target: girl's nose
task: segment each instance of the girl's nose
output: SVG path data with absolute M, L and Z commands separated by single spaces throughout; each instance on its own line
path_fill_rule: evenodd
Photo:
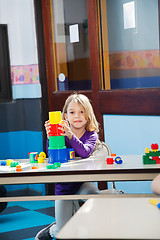
M 79 117 L 79 113 L 77 111 L 75 114 L 75 117 Z

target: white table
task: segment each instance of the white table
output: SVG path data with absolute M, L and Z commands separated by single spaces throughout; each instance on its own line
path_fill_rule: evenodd
M 153 205 L 149 204 L 149 198 L 98 198 L 94 199 L 89 199 L 78 211 L 66 224 L 60 231 L 56 236 L 56 239 L 160 239 L 160 209 Z M 160 203 L 160 198 L 157 198 L 159 201 Z
M 62 164 L 60 168 L 54 169 L 46 169 L 47 162 L 39 164 L 29 164 L 29 159 L 24 160 L 17 160 L 24 164 L 22 172 L 17 172 L 12 168 L 0 168 L 0 183 L 5 185 L 10 184 L 26 184 L 45 183 L 68 182 L 78 182 L 93 181 L 97 182 L 102 181 L 145 181 L 152 180 L 160 171 L 160 164 L 148 165 L 143 165 L 142 156 L 138 155 L 133 156 L 121 156 L 124 162 L 120 165 L 115 163 L 112 165 L 108 165 L 103 157 L 101 158 L 92 157 L 85 159 L 77 159 L 71 162 L 66 163 Z M 14 201 L 18 200 L 25 201 L 29 200 L 33 201 L 34 200 L 69 199 L 73 199 L 92 198 L 94 195 L 85 195 L 81 196 L 75 195 L 62 195 L 60 196 L 46 196 L 22 197 L 18 199 L 16 197 L 5 199 L 0 197 L 0 201 Z M 32 165 L 38 165 L 38 170 L 32 170 Z M 96 197 L 102 197 L 97 195 Z

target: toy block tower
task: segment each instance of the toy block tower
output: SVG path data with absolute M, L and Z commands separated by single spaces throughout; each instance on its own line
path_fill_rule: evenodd
M 159 149 L 158 151 L 159 147 L 157 143 L 153 144 L 151 146 L 151 152 L 148 147 L 147 149 L 146 147 L 145 151 L 145 155 L 143 155 L 143 164 L 160 164 L 160 153 Z
M 54 112 L 49 112 L 49 119 L 51 127 L 50 129 L 49 138 L 49 146 L 48 150 L 49 154 L 49 159 L 48 163 L 52 163 L 59 162 L 63 163 L 67 161 L 69 159 L 71 159 L 71 157 L 69 157 L 74 155 L 69 153 L 74 151 L 75 150 L 68 149 L 66 148 L 65 143 L 65 137 L 61 135 L 62 131 L 62 130 L 59 129 L 60 126 L 58 125 L 62 122 L 61 115 L 61 111 L 52 111 Z

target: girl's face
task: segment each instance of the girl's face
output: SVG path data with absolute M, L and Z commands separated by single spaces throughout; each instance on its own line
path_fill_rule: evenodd
M 82 105 L 77 103 L 73 101 L 71 101 L 68 106 L 67 111 L 67 113 L 65 115 L 66 120 L 70 123 L 70 127 L 72 128 L 79 129 L 85 129 L 86 124 L 87 122 L 84 109 Z

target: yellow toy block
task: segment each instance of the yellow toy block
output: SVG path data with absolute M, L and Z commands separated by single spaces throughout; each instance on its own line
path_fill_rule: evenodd
M 145 153 L 149 153 L 149 148 L 146 147 L 145 149 Z
M 45 159 L 46 157 L 46 156 L 45 152 L 41 152 L 39 155 L 39 157 Z
M 10 159 L 7 159 L 7 165 L 8 167 L 11 163 L 12 162 L 14 161 Z
M 62 121 L 61 116 L 61 111 L 51 111 L 53 112 L 49 112 L 49 118 L 50 124 L 58 124 Z
M 150 199 L 149 201 L 151 204 L 156 206 L 159 202 L 157 199 Z
M 38 163 L 44 163 L 44 158 L 40 157 L 38 157 Z

